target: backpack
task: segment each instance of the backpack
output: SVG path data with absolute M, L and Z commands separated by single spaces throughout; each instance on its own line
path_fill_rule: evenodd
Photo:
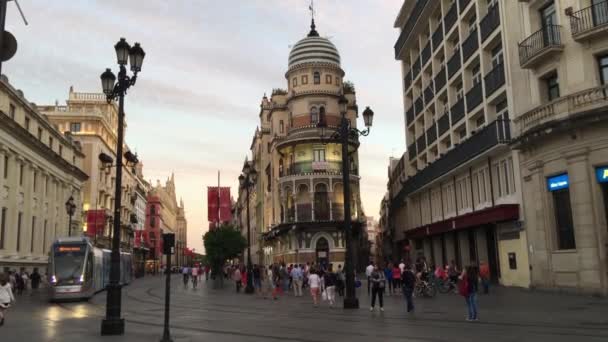
M 469 295 L 468 285 L 468 280 L 466 276 L 460 281 L 458 291 L 461 296 L 466 297 Z

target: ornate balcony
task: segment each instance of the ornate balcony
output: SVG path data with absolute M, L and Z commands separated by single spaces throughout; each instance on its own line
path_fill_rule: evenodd
M 439 93 L 446 83 L 446 72 L 445 67 L 444 65 L 434 78 L 435 88 L 436 93 Z
M 569 16 L 572 35 L 574 40 L 581 42 L 606 34 L 608 30 L 608 1 L 604 1 L 593 5 L 573 13 Z
M 598 117 L 606 117 L 605 110 L 608 109 L 608 85 L 604 85 L 591 88 L 575 93 L 555 99 L 555 100 L 537 107 L 517 117 L 514 121 L 519 136 L 527 135 L 530 132 L 540 132 L 541 135 L 545 130 L 544 129 L 555 125 L 560 122 L 571 119 L 580 119 L 594 115 Z M 551 132 L 550 128 L 547 132 Z
M 450 112 L 452 125 L 454 125 L 464 118 L 465 114 L 465 107 L 464 98 L 461 98 L 451 107 Z
M 483 128 L 479 132 L 455 147 L 440 158 L 415 175 L 409 178 L 404 184 L 402 188 L 395 198 L 395 201 L 399 201 L 409 195 L 419 190 L 470 160 L 480 156 L 492 149 L 500 145 L 507 145 L 511 140 L 510 121 L 501 119 L 493 122 Z
M 461 60 L 460 51 L 456 50 L 453 55 L 448 62 L 447 66 L 448 72 L 448 79 L 450 79 L 460 70 L 461 66 Z
M 481 39 L 483 43 L 495 30 L 500 24 L 500 18 L 499 5 L 497 4 L 488 8 L 488 12 L 485 17 L 481 20 L 480 25 Z
M 519 54 L 520 64 L 522 68 L 534 68 L 539 63 L 548 59 L 553 55 L 560 53 L 563 51 L 560 34 L 561 26 L 557 25 L 549 25 L 537 31 L 520 43 L 519 44 Z
M 406 23 L 403 28 L 397 41 L 394 47 L 395 55 L 395 59 L 399 59 L 404 46 L 405 46 L 409 39 L 414 28 L 420 17 L 422 12 L 429 1 L 430 0 L 419 0 L 415 5 Z
M 453 3 L 452 5 L 447 12 L 445 16 L 443 21 L 445 29 L 446 34 L 447 34 L 457 21 L 458 15 L 456 3 Z
M 504 64 L 501 63 L 495 66 L 484 78 L 486 93 L 485 95 L 487 99 L 489 97 L 502 86 L 505 84 Z
M 479 82 L 476 84 L 467 92 L 466 97 L 466 105 L 468 112 L 470 112 L 477 107 L 481 103 L 483 99 L 482 88 L 482 84 L 483 83 Z
M 449 113 L 446 112 L 439 118 L 438 123 L 439 136 L 441 136 L 450 129 L 450 120 Z
M 296 175 L 326 174 L 341 174 L 342 170 L 342 162 L 331 162 L 327 161 L 321 162 L 309 162 L 300 162 L 289 165 L 285 168 L 283 170 L 279 170 L 279 177 L 284 177 Z M 354 173 L 352 172 L 357 170 L 350 170 L 353 175 Z
M 462 45 L 463 55 L 463 62 L 466 63 L 471 56 L 477 51 L 479 46 L 478 33 L 477 29 L 475 27 L 475 29 L 471 31 L 469 35 L 464 41 Z
M 432 41 L 433 51 L 437 51 L 443 40 L 443 26 L 441 22 L 439 25 L 432 35 Z

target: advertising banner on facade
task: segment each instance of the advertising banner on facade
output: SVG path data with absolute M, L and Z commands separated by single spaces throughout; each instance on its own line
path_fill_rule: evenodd
M 208 222 L 228 222 L 232 220 L 231 208 L 232 204 L 230 194 L 230 187 L 208 187 Z
M 208 221 L 211 222 L 216 222 L 218 221 L 218 217 L 219 211 L 218 212 L 219 198 L 218 187 L 208 187 L 207 191 L 208 201 L 207 199 L 208 207 Z
M 86 235 L 90 237 L 94 237 L 97 235 L 103 234 L 103 230 L 105 225 L 105 209 L 99 210 L 91 210 L 87 211 L 87 226 Z

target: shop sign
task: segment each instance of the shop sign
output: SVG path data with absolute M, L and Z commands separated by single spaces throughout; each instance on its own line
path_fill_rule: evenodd
M 599 167 L 597 168 L 596 169 L 596 173 L 597 181 L 600 183 L 608 183 L 608 167 Z
M 563 175 L 559 175 L 552 177 L 547 178 L 547 183 L 548 191 L 555 191 L 569 188 L 569 181 L 568 174 L 561 174 Z

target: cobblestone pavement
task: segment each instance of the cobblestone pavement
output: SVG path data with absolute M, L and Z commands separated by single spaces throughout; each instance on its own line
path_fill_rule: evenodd
M 385 297 L 385 312 L 369 312 L 369 299 L 365 290 L 360 291 L 361 310 L 330 309 L 325 305 L 314 309 L 308 297 L 296 298 L 290 295 L 275 301 L 234 293 L 233 283 L 227 283 L 225 290 L 213 290 L 204 283 L 196 290 L 184 288 L 178 276 L 172 279 L 171 332 L 174 341 L 299 341 L 304 342 L 325 341 L 493 341 L 608 341 L 608 299 L 532 292 L 515 289 L 494 288 L 490 295 L 479 297 L 481 321 L 474 323 L 465 322 L 465 301 L 458 295 L 439 295 L 434 299 L 418 299 L 415 315 L 406 314 L 401 296 Z M 101 293 L 89 302 L 50 304 L 41 296 L 22 296 L 8 314 L 5 327 L 0 328 L 0 341 L 159 341 L 162 334 L 164 295 L 164 278 L 157 276 L 138 280 L 123 290 L 123 314 L 126 321 L 126 335 L 118 337 L 101 337 L 99 333 L 101 321 L 105 311 L 105 294 Z

